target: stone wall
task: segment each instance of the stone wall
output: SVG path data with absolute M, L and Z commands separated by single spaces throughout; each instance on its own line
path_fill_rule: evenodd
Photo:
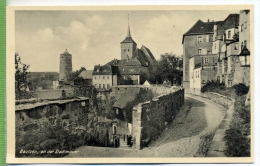
M 111 122 L 99 122 L 97 113 L 96 112 L 96 108 L 88 98 L 74 98 L 76 99 L 60 100 L 39 101 L 31 100 L 25 101 L 25 100 L 16 102 L 15 121 L 16 156 L 17 157 L 37 157 L 41 156 L 48 157 L 61 157 L 67 154 L 65 153 L 59 154 L 53 153 L 51 154 L 46 152 L 46 150 L 61 151 L 63 150 L 70 151 L 80 146 L 85 145 L 106 146 L 110 146 L 112 134 Z M 47 153 L 32 154 L 30 153 L 24 153 L 22 152 L 34 151 L 38 152 L 42 151 Z
M 167 124 L 171 122 L 180 109 L 184 104 L 184 89 L 182 89 L 177 91 L 163 95 L 158 96 L 149 101 L 142 103 L 139 104 L 133 108 L 133 126 L 132 130 L 135 148 L 140 149 L 147 144 L 150 140 L 155 138 L 159 136 L 164 129 L 166 128 Z
M 51 89 L 49 90 L 39 90 L 35 91 L 35 93 L 37 97 L 37 98 L 46 99 L 54 99 L 61 98 L 62 96 L 62 89 Z M 68 97 L 70 97 L 74 95 L 74 89 L 65 89 L 66 95 Z

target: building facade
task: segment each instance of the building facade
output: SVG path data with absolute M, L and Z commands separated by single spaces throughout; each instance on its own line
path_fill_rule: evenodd
M 193 77 L 189 74 L 194 71 L 192 70 L 194 69 L 190 69 L 190 58 L 195 56 L 206 55 L 210 55 L 214 52 L 212 52 L 212 48 L 214 40 L 213 41 L 214 32 L 214 28 L 220 24 L 222 22 L 218 21 L 217 22 L 213 21 L 204 22 L 200 20 L 198 20 L 183 36 L 182 42 L 183 46 L 183 85 L 187 90 L 191 87 L 192 87 L 193 83 L 190 83 L 190 79 Z

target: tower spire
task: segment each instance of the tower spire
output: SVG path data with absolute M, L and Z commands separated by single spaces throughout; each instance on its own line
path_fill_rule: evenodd
M 130 29 L 129 22 L 129 13 L 128 16 L 128 24 L 127 37 L 131 37 Z

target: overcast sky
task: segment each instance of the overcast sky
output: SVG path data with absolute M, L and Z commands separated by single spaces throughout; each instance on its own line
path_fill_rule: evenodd
M 212 20 L 216 21 L 223 20 L 231 13 L 239 13 L 239 11 L 234 11 L 230 10 L 224 11 L 175 11 L 170 11 L 16 11 L 15 18 L 15 38 L 16 51 L 20 54 L 23 63 L 30 65 L 30 71 L 59 71 L 59 55 L 64 52 L 66 48 L 72 55 L 73 70 L 77 70 L 81 67 L 85 67 L 88 70 L 92 70 L 95 65 L 100 64 L 102 65 L 115 58 L 120 59 L 121 55 L 120 48 L 120 42 L 124 40 L 127 34 L 128 16 L 129 13 L 131 34 L 139 49 L 143 45 L 149 48 L 152 52 L 158 61 L 162 53 L 171 52 L 179 56 L 182 55 L 183 50 L 182 41 L 182 35 L 190 29 L 196 22 L 199 18 L 203 21 Z

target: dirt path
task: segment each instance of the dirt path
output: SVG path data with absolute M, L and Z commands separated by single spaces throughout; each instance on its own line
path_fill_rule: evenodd
M 211 133 L 214 132 L 221 122 L 225 114 L 224 108 L 208 100 L 201 98 L 195 98 L 191 96 L 186 96 L 185 105 L 182 110 L 178 113 L 174 120 L 157 140 L 150 143 L 149 147 L 144 148 L 140 151 L 130 150 L 121 150 L 113 148 L 108 148 L 90 147 L 86 146 L 78 148 L 79 153 L 75 154 L 71 154 L 65 157 L 131 157 L 191 157 L 195 156 L 200 146 L 203 141 L 202 137 Z M 191 108 L 189 109 L 188 105 L 191 105 Z

